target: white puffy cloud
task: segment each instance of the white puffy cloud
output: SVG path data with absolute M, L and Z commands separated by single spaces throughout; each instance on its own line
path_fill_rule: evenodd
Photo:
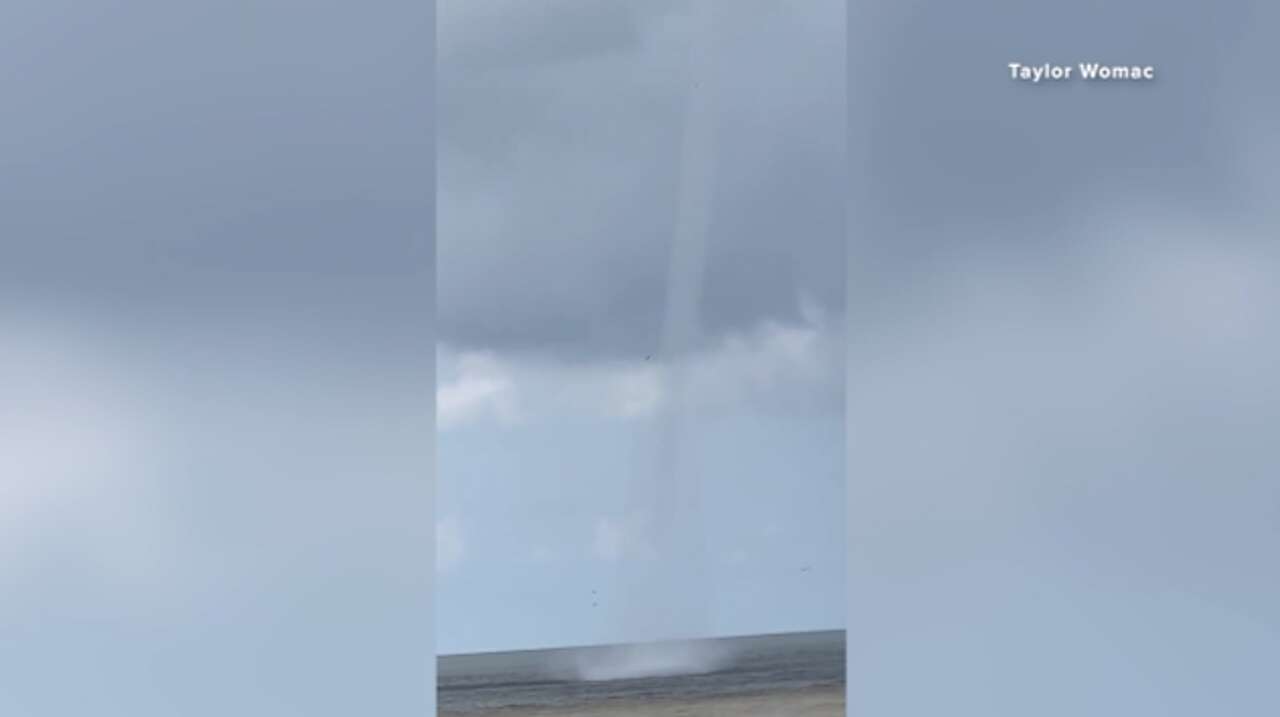
M 464 534 L 461 524 L 456 517 L 446 517 L 437 521 L 435 533 L 436 555 L 436 574 L 444 574 L 453 570 L 464 559 L 466 550 Z
M 655 414 L 663 399 L 663 390 L 661 374 L 656 368 L 651 367 L 627 367 L 617 371 L 606 394 L 605 407 L 606 412 L 616 417 L 627 418 L 641 417 Z
M 593 552 L 595 556 L 603 560 L 612 562 L 621 558 L 623 554 L 623 542 L 624 538 L 621 526 L 616 522 L 607 518 L 601 518 L 596 521 L 593 545 Z
M 742 332 L 730 332 L 688 356 L 679 368 L 654 355 L 628 360 L 573 363 L 532 355 L 456 352 L 445 346 L 440 352 L 441 380 L 438 390 L 438 418 L 442 430 L 479 422 L 508 423 L 554 416 L 610 420 L 635 420 L 656 416 L 668 400 L 676 370 L 682 370 L 680 385 L 688 409 L 703 412 L 722 412 L 754 407 L 766 410 L 829 410 L 842 404 L 843 368 L 842 332 L 813 303 L 801 300 L 800 321 L 766 320 Z
M 689 390 L 692 406 L 706 410 L 717 410 L 749 403 L 776 406 L 836 406 L 842 401 L 843 355 L 840 332 L 815 305 L 802 299 L 801 308 L 802 321 L 791 323 L 770 320 L 762 322 L 749 332 L 729 334 L 710 350 L 694 356 L 689 365 Z
M 657 556 L 655 549 L 647 537 L 647 533 L 638 516 L 633 515 L 619 518 L 611 517 L 600 517 L 595 521 L 592 545 L 592 553 L 595 558 L 607 562 L 615 562 L 626 559 L 651 559 Z
M 513 422 L 519 419 L 519 406 L 516 386 L 503 364 L 492 355 L 484 353 L 466 353 L 456 358 L 456 375 L 439 386 L 437 393 L 437 413 L 439 428 L 444 429 L 487 418 L 503 422 Z
M 0 580 L 39 565 L 50 549 L 74 556 L 93 571 L 93 579 L 115 584 L 152 583 L 165 543 L 158 519 L 144 513 L 149 490 L 142 480 L 149 451 L 148 436 L 133 391 L 105 352 L 71 332 L 51 325 L 0 317 L 0 382 L 4 386 L 0 409 Z

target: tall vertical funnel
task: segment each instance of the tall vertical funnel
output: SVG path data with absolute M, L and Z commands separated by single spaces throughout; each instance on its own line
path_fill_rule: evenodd
M 718 23 L 718 0 L 694 1 L 673 231 L 670 244 L 663 329 L 657 370 L 661 371 L 662 400 L 652 426 L 653 432 L 629 485 L 630 528 L 639 552 L 628 562 L 621 616 L 626 633 L 636 639 L 670 642 L 630 647 L 618 652 L 615 664 L 595 665 L 588 674 L 610 678 L 707 671 L 715 668 L 722 659 L 710 645 L 694 641 L 710 636 L 712 596 L 704 536 L 705 525 L 699 476 L 689 460 L 688 443 L 694 439 L 688 388 L 689 359 L 699 343 L 699 318 L 713 200 L 716 145 L 716 78 L 711 62 Z

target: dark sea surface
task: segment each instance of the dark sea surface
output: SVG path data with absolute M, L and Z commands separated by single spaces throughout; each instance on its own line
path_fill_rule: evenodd
M 602 702 L 648 698 L 690 698 L 752 694 L 809 687 L 839 685 L 845 682 L 845 634 L 844 630 L 731 638 L 685 643 L 652 643 L 647 645 L 591 647 L 443 656 L 438 661 L 438 710 L 443 713 L 459 713 L 513 707 L 568 707 Z M 693 669 L 703 674 L 669 674 Z

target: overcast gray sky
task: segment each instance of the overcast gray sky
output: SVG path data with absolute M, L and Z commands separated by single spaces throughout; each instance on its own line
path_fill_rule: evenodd
M 1272 436 L 1279 422 L 1280 216 L 1277 212 L 1280 94 L 1275 93 L 1277 9 L 1264 2 L 958 3 L 925 0 L 911 3 L 853 3 L 849 27 L 850 167 L 848 439 L 850 554 L 850 714 L 1051 715 L 1108 714 L 1140 715 L 1271 714 L 1277 702 L 1269 670 L 1280 658 L 1280 575 L 1272 566 L 1280 544 L 1280 459 Z M 1158 79 L 1137 85 L 1025 84 L 1010 81 L 1007 62 L 1154 64 Z
M 359 7 L 337 2 L 117 3 L 101 5 L 19 0 L 0 7 L 0 461 L 0 713 L 8 715 L 277 715 L 428 714 L 432 708 L 431 497 L 433 394 L 433 11 L 430 3 L 394 2 Z

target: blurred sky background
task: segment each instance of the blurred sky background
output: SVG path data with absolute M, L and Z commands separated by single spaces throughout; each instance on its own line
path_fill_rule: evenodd
M 670 245 L 675 221 L 691 30 L 691 2 L 559 0 L 538 3 L 447 1 L 439 4 L 439 338 L 438 643 L 442 653 L 642 640 L 649 636 L 618 622 L 616 604 L 682 588 L 665 582 L 624 597 L 622 577 L 635 569 L 646 548 L 629 512 L 628 483 L 650 469 L 653 421 L 665 399 L 658 369 Z M 843 2 L 825 0 L 801 3 L 707 3 L 717 15 L 706 41 L 717 147 L 709 253 L 701 306 L 702 339 L 690 354 L 688 460 L 704 482 L 705 569 L 713 610 L 707 633 L 723 635 L 841 627 L 844 619 L 843 326 L 844 47 Z
M 0 714 L 24 717 L 83 715 L 423 715 L 434 709 L 432 642 L 433 228 L 433 13 L 430 2 L 92 3 L 17 0 L 0 5 L 0 414 Z
M 1280 421 L 1280 167 L 1279 19 L 1275 2 L 955 2 L 851 3 L 849 33 L 850 196 L 848 394 L 850 571 L 849 712 L 870 715 L 1271 715 L 1280 703 L 1273 678 L 1280 656 L 1280 461 L 1275 438 Z M 1158 78 L 1149 84 L 1019 83 L 1010 80 L 1007 62 L 1154 64 Z

